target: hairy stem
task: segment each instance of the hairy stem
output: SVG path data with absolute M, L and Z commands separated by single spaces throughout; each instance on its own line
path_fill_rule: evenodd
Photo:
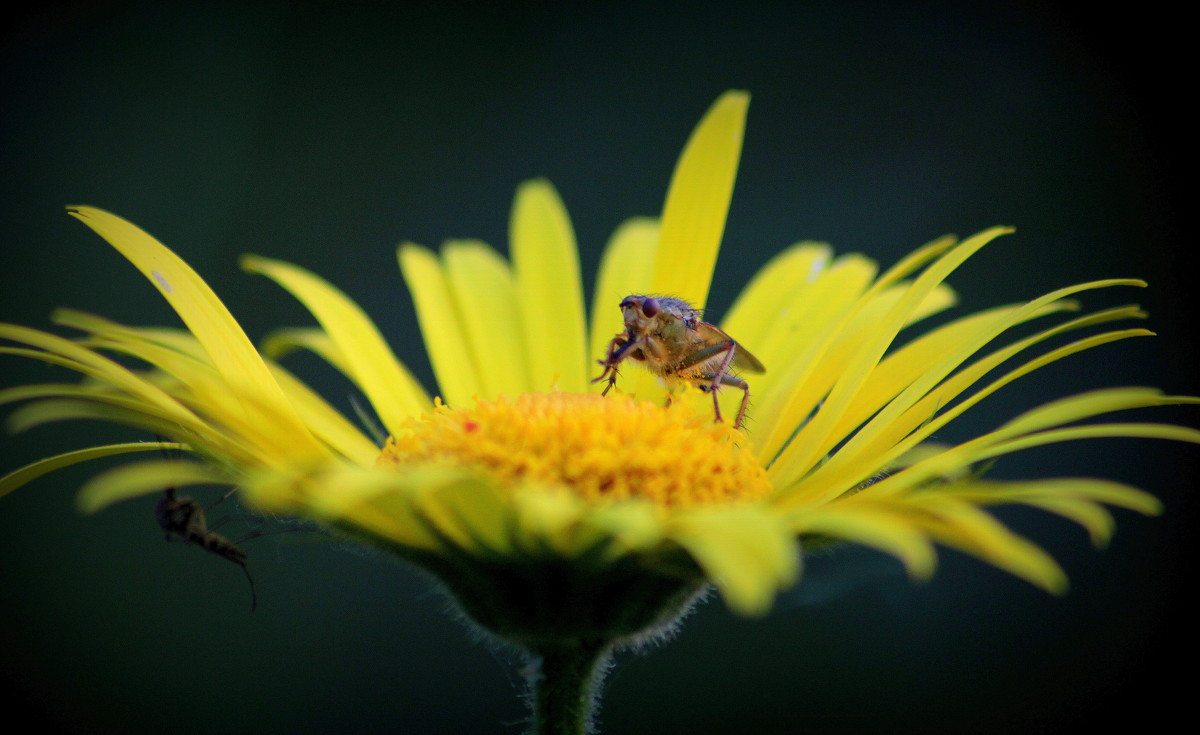
M 527 669 L 533 720 L 531 735 L 586 735 L 594 732 L 592 719 L 597 708 L 601 683 L 607 669 L 613 646 L 608 641 L 556 641 L 531 647 L 531 662 Z

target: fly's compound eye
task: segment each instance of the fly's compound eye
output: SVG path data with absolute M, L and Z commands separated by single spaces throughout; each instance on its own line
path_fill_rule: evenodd
M 661 309 L 658 300 L 654 298 L 648 298 L 640 305 L 640 310 L 645 318 L 652 318 L 658 314 Z

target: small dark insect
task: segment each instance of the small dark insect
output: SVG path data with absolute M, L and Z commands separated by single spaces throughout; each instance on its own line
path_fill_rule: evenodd
M 164 532 L 167 542 L 178 536 L 185 544 L 192 544 L 241 566 L 250 585 L 252 597 L 252 612 L 256 609 L 256 593 L 254 584 L 246 563 L 246 555 L 238 545 L 208 527 L 205 511 L 194 498 L 177 496 L 175 487 L 167 487 L 155 508 L 157 522 Z
M 699 320 L 699 312 L 685 301 L 676 298 L 629 295 L 620 302 L 626 331 L 616 335 L 610 342 L 605 359 L 597 361 L 604 369 L 601 375 L 591 382 L 609 381 L 602 394 L 606 395 L 616 382 L 619 364 L 627 357 L 642 362 L 648 369 L 668 382 L 688 382 L 713 395 L 715 420 L 721 422 L 722 418 L 716 395 L 721 386 L 730 386 L 742 389 L 744 393 L 733 427 L 740 428 L 744 420 L 749 400 L 749 385 L 730 373 L 731 367 L 754 373 L 762 373 L 766 370 L 758 359 L 717 326 Z

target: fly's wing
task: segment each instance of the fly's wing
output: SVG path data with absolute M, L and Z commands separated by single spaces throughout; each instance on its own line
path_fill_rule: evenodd
M 705 344 L 713 344 L 725 341 L 735 342 L 735 350 L 732 365 L 741 370 L 752 373 L 765 373 L 766 369 L 756 357 L 719 328 L 706 322 L 697 322 L 696 330 Z
M 738 343 L 737 348 L 732 365 L 747 372 L 759 374 L 767 372 L 765 366 L 751 353 Z

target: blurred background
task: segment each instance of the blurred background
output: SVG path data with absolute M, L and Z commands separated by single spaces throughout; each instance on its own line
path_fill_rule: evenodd
M 173 248 L 206 278 L 255 340 L 276 326 L 311 323 L 305 311 L 272 283 L 238 271 L 241 252 L 285 258 L 320 273 L 361 303 L 428 387 L 434 386 L 393 249 L 403 238 L 435 246 L 447 237 L 479 237 L 504 250 L 510 199 L 520 180 L 545 175 L 557 186 L 574 220 L 588 290 L 604 241 L 624 217 L 658 214 L 674 162 L 695 122 L 722 90 L 744 87 L 753 94 L 739 177 L 709 309 L 719 317 L 762 262 L 794 240 L 819 239 L 888 264 L 944 232 L 967 235 L 996 223 L 1019 226 L 951 276 L 965 311 L 1032 298 L 1060 286 L 1106 277 L 1144 277 L 1151 288 L 1084 294 L 1088 309 L 1140 301 L 1158 338 L 1117 343 L 1049 367 L 998 394 L 937 438 L 965 440 L 1055 396 L 1106 386 L 1144 385 L 1197 394 L 1195 271 L 1174 210 L 1185 147 L 1175 112 L 1186 45 L 1169 18 L 1110 17 L 1027 2 L 968 9 L 957 3 L 713 3 L 396 7 L 386 3 L 60 3 L 8 17 L 0 50 L 1 320 L 45 328 L 52 308 L 69 305 L 133 324 L 179 323 L 147 282 L 62 207 L 90 203 L 127 217 Z M 1052 551 L 1073 580 L 1070 595 L 1057 599 L 978 562 L 947 552 L 933 582 L 911 587 L 891 562 L 854 550 L 809 561 L 809 578 L 764 620 L 735 619 L 716 601 L 701 607 L 672 644 L 618 662 L 600 718 L 607 733 L 1048 733 L 1131 715 L 1150 728 L 1189 707 L 1190 690 L 1167 666 L 1196 652 L 1194 626 L 1184 624 L 1198 449 L 1159 442 L 1110 440 L 1050 447 L 1002 459 L 995 477 L 1100 476 L 1138 484 L 1164 500 L 1166 515 L 1149 519 L 1122 512 L 1111 547 L 1097 552 L 1079 528 L 1033 512 L 1001 512 L 1004 520 Z M 73 493 L 96 465 L 59 472 L 0 500 L 0 687 L 12 700 L 5 714 L 30 714 L 52 731 L 521 733 L 519 660 L 471 639 L 424 576 L 385 558 L 296 532 L 246 542 L 260 603 L 251 615 L 248 585 L 235 565 L 161 538 L 150 497 L 83 518 L 73 508 Z M 150 438 L 110 427 L 61 425 L 1 440 L 0 473 L 71 447 Z M 288 363 L 347 412 L 349 387 L 314 359 Z M 61 380 L 63 372 L 4 357 L 2 385 Z M 1125 418 L 1197 423 L 1197 411 L 1168 409 Z M 230 502 L 228 536 L 264 525 Z

